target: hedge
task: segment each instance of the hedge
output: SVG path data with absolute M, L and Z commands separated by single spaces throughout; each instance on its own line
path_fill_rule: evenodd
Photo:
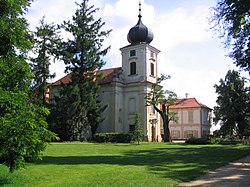
M 191 144 L 211 144 L 211 139 L 209 137 L 205 137 L 199 138 L 192 137 L 188 139 L 187 138 L 186 143 Z
M 109 142 L 114 143 L 128 143 L 132 142 L 133 135 L 130 133 L 98 133 L 93 137 L 93 141 L 100 143 L 105 143 Z

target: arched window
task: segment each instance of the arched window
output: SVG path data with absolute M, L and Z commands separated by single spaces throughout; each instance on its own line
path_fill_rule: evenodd
M 151 63 L 150 70 L 151 76 L 154 76 L 155 75 L 154 70 L 154 63 Z
M 136 62 L 131 62 L 130 65 L 130 75 L 135 75 L 136 73 Z

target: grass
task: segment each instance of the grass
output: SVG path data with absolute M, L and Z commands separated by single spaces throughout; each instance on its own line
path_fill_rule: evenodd
M 43 160 L 35 163 L 27 163 L 25 169 L 16 170 L 13 174 L 9 174 L 7 167 L 0 165 L 0 186 L 8 187 L 23 186 L 49 187 L 52 186 L 68 187 L 85 186 L 95 187 L 110 186 L 108 187 L 124 186 L 128 187 L 133 186 L 176 186 L 181 182 L 189 181 L 196 177 L 209 171 L 217 168 L 229 162 L 244 156 L 250 154 L 250 147 L 241 145 L 194 145 L 167 143 L 142 143 L 141 145 L 131 144 L 98 144 L 86 143 L 80 144 L 76 143 L 66 144 L 58 144 L 49 145 L 44 153 Z

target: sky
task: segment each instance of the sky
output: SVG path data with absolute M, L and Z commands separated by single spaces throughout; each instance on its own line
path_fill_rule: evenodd
M 184 98 L 187 92 L 190 97 L 194 97 L 200 102 L 212 108 L 216 105 L 217 94 L 215 92 L 214 85 L 219 84 L 219 80 L 224 78 L 229 69 L 237 69 L 230 58 L 227 57 L 228 52 L 223 46 L 223 40 L 219 38 L 211 29 L 211 25 L 209 19 L 211 16 L 211 7 L 215 7 L 217 0 L 141 0 L 142 8 L 142 22 L 154 32 L 154 38 L 150 45 L 154 46 L 161 51 L 158 58 L 159 73 L 170 75 L 172 78 L 163 82 L 164 89 L 173 91 L 177 94 L 179 98 Z M 104 40 L 104 47 L 111 45 L 111 49 L 104 58 L 106 64 L 103 68 L 119 67 L 122 65 L 120 48 L 128 45 L 127 36 L 128 30 L 137 23 L 139 10 L 139 0 L 89 0 L 89 5 L 93 5 L 100 10 L 95 15 L 96 18 L 100 18 L 106 23 L 102 30 L 107 30 L 112 29 L 110 36 Z M 39 21 L 44 16 L 47 23 L 52 23 L 59 24 L 65 21 L 71 20 L 77 7 L 73 0 L 35 0 L 32 4 L 26 16 L 31 30 L 39 25 Z M 52 82 L 64 76 L 64 66 L 62 62 L 57 63 L 52 63 L 51 71 L 56 73 L 56 77 Z

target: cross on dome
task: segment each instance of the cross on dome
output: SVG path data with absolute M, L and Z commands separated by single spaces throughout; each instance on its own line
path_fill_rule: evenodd
M 148 44 L 152 41 L 154 36 L 152 31 L 143 24 L 141 20 L 142 17 L 141 12 L 141 1 L 139 1 L 139 16 L 138 14 L 139 19 L 136 25 L 130 29 L 128 34 L 127 37 L 128 42 L 132 44 L 144 43 L 148 43 Z

